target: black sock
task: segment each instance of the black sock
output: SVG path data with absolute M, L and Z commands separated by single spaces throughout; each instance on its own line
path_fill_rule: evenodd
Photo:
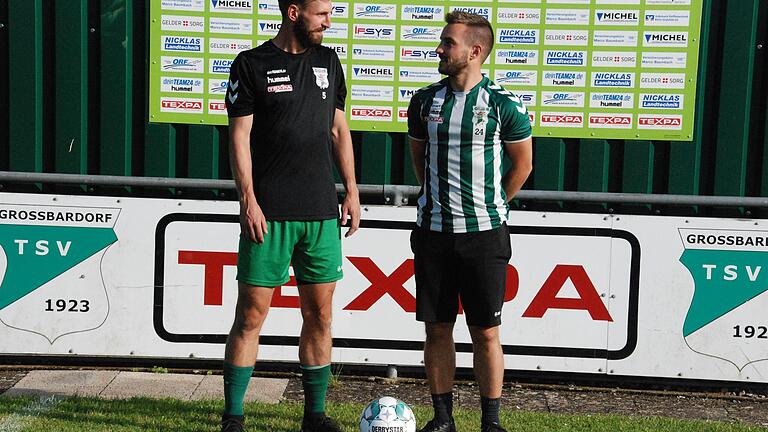
M 500 398 L 493 399 L 480 396 L 481 398 L 482 424 L 490 424 L 494 423 L 499 424 L 500 422 L 499 416 L 500 402 Z
M 452 391 L 447 393 L 439 394 L 432 394 L 432 400 L 436 421 L 441 424 L 447 422 L 452 418 L 453 398 Z

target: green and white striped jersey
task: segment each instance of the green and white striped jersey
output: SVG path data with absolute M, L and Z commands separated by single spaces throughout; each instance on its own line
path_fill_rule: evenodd
M 504 156 L 503 142 L 517 142 L 531 137 L 531 127 L 527 110 L 520 99 L 485 76 L 475 87 L 467 92 L 456 92 L 451 89 L 447 78 L 417 91 L 412 98 L 408 111 L 408 136 L 418 140 L 426 140 L 425 177 L 418 199 L 417 226 L 434 231 L 457 233 L 484 231 L 500 227 L 507 219 L 507 200 L 502 185 L 502 160 Z

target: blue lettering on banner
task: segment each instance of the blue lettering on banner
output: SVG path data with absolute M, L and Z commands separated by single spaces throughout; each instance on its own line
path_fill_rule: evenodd
M 218 59 L 213 59 L 211 62 L 211 73 L 216 73 L 229 74 L 231 66 L 233 61 L 232 60 Z
M 597 86 L 610 87 L 632 87 L 632 75 L 628 73 L 609 73 L 599 72 L 594 74 L 594 81 L 593 85 Z
M 410 89 L 400 89 L 400 93 L 403 98 L 411 98 L 415 92 L 414 90 Z
M 512 43 L 535 44 L 538 42 L 538 31 L 530 29 L 525 30 L 517 29 L 499 29 L 499 43 Z
M 551 65 L 584 66 L 584 52 L 580 51 L 548 51 L 546 57 L 546 65 Z
M 642 108 L 647 108 L 680 109 L 681 107 L 680 95 L 651 94 L 644 94 L 640 103 Z
M 200 38 L 187 37 L 183 36 L 165 36 L 163 39 L 163 44 L 164 50 L 173 51 L 201 52 L 202 48 L 202 42 Z
M 481 7 L 455 7 L 451 10 L 465 12 L 482 16 L 488 20 L 490 20 L 490 9 Z

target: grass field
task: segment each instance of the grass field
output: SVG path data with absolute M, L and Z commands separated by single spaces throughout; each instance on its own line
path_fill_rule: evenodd
M 217 431 L 223 402 L 219 401 L 187 402 L 172 400 L 135 399 L 110 401 L 99 399 L 75 398 L 64 399 L 2 398 L 0 402 L 0 432 L 132 432 L 163 431 L 186 432 Z M 660 432 L 743 431 L 766 431 L 767 429 L 747 425 L 659 418 L 642 418 L 593 415 L 564 415 L 502 410 L 502 421 L 509 431 L 537 432 L 542 431 L 592 431 L 597 432 L 636 431 Z M 299 431 L 302 407 L 299 403 L 284 402 L 274 405 L 253 403 L 246 406 L 248 432 L 294 432 Z M 358 432 L 357 421 L 363 406 L 362 404 L 329 404 L 328 413 L 339 421 L 345 431 Z M 479 431 L 479 411 L 460 409 L 455 412 L 459 432 Z M 431 417 L 431 408 L 414 407 L 419 427 Z

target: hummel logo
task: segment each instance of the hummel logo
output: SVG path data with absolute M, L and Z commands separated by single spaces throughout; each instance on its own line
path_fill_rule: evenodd
M 338 266 L 337 268 L 337 272 L 341 272 L 342 270 L 342 266 Z

